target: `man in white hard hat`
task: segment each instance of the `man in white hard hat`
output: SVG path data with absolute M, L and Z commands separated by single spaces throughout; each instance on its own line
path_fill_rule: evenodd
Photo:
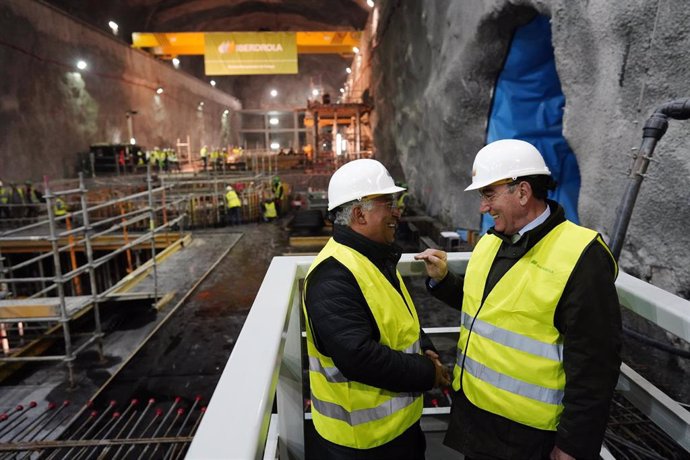
M 448 376 L 430 342 L 422 333 L 415 308 L 396 266 L 402 253 L 394 244 L 395 232 L 400 217 L 395 195 L 405 189 L 396 186 L 386 168 L 374 159 L 360 159 L 343 165 L 331 177 L 328 190 L 329 210 L 335 216 L 333 236 L 315 259 L 306 277 L 303 307 L 306 319 L 313 423 L 317 433 L 313 457 L 322 459 L 415 460 L 424 459 L 425 439 L 419 424 L 423 404 L 421 393 L 436 386 L 449 383 Z
M 512 139 L 490 143 L 478 152 L 473 165 L 472 184 L 465 190 L 480 192 L 480 212 L 491 214 L 496 224 L 478 242 L 469 261 L 464 278 L 448 271 L 446 253 L 428 249 L 415 257 L 424 261 L 429 277 L 427 286 L 433 295 L 462 311 L 456 364 L 453 373 L 454 400 L 445 444 L 465 454 L 465 459 L 581 459 L 598 458 L 606 426 L 610 403 L 619 374 L 621 318 L 615 284 L 617 265 L 607 246 L 596 232 L 567 221 L 560 204 L 547 199 L 547 191 L 556 186 L 537 148 L 526 142 Z
M 241 218 L 240 214 L 241 208 L 241 202 L 236 191 L 229 184 L 226 188 L 226 192 L 225 197 L 227 217 L 229 225 L 239 225 L 241 222 Z
M 2 180 L 0 180 L 0 218 L 4 218 L 9 217 L 9 210 L 7 206 L 9 199 L 9 190 L 4 187 Z

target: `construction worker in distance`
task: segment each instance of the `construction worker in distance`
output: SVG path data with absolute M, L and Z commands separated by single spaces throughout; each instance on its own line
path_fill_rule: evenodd
M 9 217 L 9 209 L 7 205 L 9 201 L 9 190 L 4 187 L 2 180 L 0 180 L 0 218 L 5 218 Z
M 405 189 L 398 197 L 397 201 L 397 205 L 400 212 L 401 216 L 404 216 L 409 202 L 409 194 L 407 188 L 407 184 L 403 183 L 397 183 L 395 184 Z
M 311 163 L 312 162 L 313 154 L 313 148 L 310 144 L 306 144 L 302 149 L 304 154 L 306 155 L 306 159 L 307 163 Z
M 142 149 L 138 149 L 136 155 L 137 159 L 136 168 L 137 169 L 141 168 L 145 166 L 145 153 Z
M 201 148 L 200 152 L 200 156 L 202 160 L 203 166 L 203 171 L 207 171 L 208 163 L 208 147 L 209 146 L 205 145 Z
M 211 168 L 213 171 L 217 171 L 218 166 L 218 162 L 217 162 L 220 152 L 218 147 L 214 147 L 211 151 L 209 157 L 210 155 L 210 162 Z
M 170 149 L 169 154 L 168 161 L 169 159 L 170 167 L 171 171 L 175 171 L 180 172 L 181 170 L 178 158 L 175 149 Z
M 277 214 L 278 216 L 282 215 L 281 211 L 281 207 L 284 195 L 284 187 L 281 181 L 279 176 L 274 176 L 272 183 L 272 191 L 275 198 Z
M 276 201 L 270 193 L 266 193 L 264 199 L 261 203 L 261 213 L 263 222 L 270 222 L 275 220 L 278 216 L 276 208 Z
M 28 180 L 25 183 L 24 196 L 26 204 L 26 217 L 34 217 L 38 216 L 40 206 L 42 201 L 44 201 L 42 194 L 33 187 L 32 181 Z
M 57 218 L 65 216 L 68 212 L 68 208 L 64 200 L 60 197 L 56 197 L 53 204 L 53 212 L 55 217 Z M 64 223 L 64 220 L 60 221 Z
M 397 201 L 397 205 L 402 219 L 405 215 L 406 217 L 410 197 L 409 193 L 407 189 L 407 184 L 403 182 L 396 182 L 396 185 L 400 187 L 406 189 L 398 195 Z M 401 242 L 410 239 L 411 233 L 408 222 L 404 219 L 399 222 L 396 234 L 396 239 Z
M 226 204 L 228 224 L 231 225 L 239 225 L 241 222 L 240 212 L 241 210 L 241 202 L 236 191 L 234 190 L 232 186 L 228 185 L 226 188 L 225 200 Z
M 465 190 L 479 192 L 479 212 L 491 214 L 495 224 L 478 242 L 469 260 L 464 278 L 449 271 L 446 252 L 428 249 L 414 257 L 424 261 L 428 276 L 427 287 L 433 295 L 462 311 L 456 363 L 453 372 L 454 395 L 449 426 L 444 443 L 469 458 L 549 459 L 553 460 L 598 459 L 606 428 L 610 404 L 619 375 L 621 339 L 621 315 L 615 284 L 618 266 L 599 233 L 566 220 L 563 208 L 546 196 L 556 185 L 539 151 L 532 144 L 519 140 L 509 139 L 491 142 L 477 153 L 472 170 L 472 183 Z
M 18 219 L 24 217 L 25 213 L 25 207 L 24 209 L 25 199 L 23 189 L 17 186 L 16 182 L 9 182 L 9 189 L 7 192 L 9 208 L 9 214 L 11 218 Z
M 382 163 L 372 159 L 359 159 L 345 164 L 332 175 L 328 188 L 328 209 L 334 221 L 333 236 L 312 263 L 305 280 L 303 306 L 306 322 L 312 416 L 317 435 L 314 458 L 335 459 L 376 459 L 421 460 L 425 458 L 425 438 L 419 423 L 423 406 L 422 392 L 449 383 L 448 372 L 440 362 L 432 344 L 423 333 L 412 299 L 396 266 L 401 256 L 399 248 L 393 244 L 396 227 L 400 216 L 396 204 L 395 194 L 404 190 L 396 185 Z

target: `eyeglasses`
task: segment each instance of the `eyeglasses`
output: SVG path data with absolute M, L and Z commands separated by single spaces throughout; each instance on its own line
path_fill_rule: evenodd
M 478 190 L 480 198 L 480 202 L 492 203 L 499 197 L 509 192 L 513 193 L 514 189 L 515 181 L 507 184 L 506 183 L 507 187 L 503 191 L 497 192 L 493 189 L 488 191 L 482 190 Z
M 363 200 L 364 202 L 368 202 L 387 207 L 389 211 L 398 210 L 399 208 L 397 200 L 393 199 L 381 200 L 374 198 L 373 199 Z

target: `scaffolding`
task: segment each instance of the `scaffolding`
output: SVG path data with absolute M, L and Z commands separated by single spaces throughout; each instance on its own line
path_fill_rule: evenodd
M 328 158 L 322 144 L 328 136 L 322 135 L 321 130 L 328 127 L 332 127 L 330 135 L 332 143 L 331 152 L 336 162 L 344 160 L 338 157 L 344 156 L 348 160 L 371 157 L 373 153 L 373 146 L 371 136 L 371 130 L 369 126 L 369 114 L 372 109 L 369 105 L 362 103 L 340 103 L 332 104 L 327 101 L 309 101 L 307 109 L 307 118 L 304 123 L 311 128 L 311 134 L 314 145 L 313 158 L 314 162 L 326 160 Z M 347 149 L 342 150 L 340 146 L 336 146 L 336 138 L 340 132 L 340 127 L 346 127 L 343 139 L 347 141 Z
M 241 221 L 244 223 L 260 221 L 260 203 L 267 194 L 272 193 L 271 186 L 272 176 L 259 172 L 248 171 L 241 174 L 210 174 L 206 179 L 199 176 L 193 176 L 161 177 L 162 183 L 173 189 L 174 197 L 186 197 L 188 206 L 186 210 L 187 218 L 187 227 L 192 228 L 201 228 L 219 226 L 224 224 L 226 210 L 225 197 L 227 185 L 231 185 L 237 193 L 241 203 Z M 279 205 L 285 211 L 289 206 L 288 199 L 291 189 L 288 183 L 283 182 L 284 192 Z
M 63 361 L 66 365 L 70 387 L 74 386 L 74 361 L 76 356 L 96 343 L 100 357 L 103 361 L 102 330 L 100 304 L 118 296 L 119 284 L 112 283 L 108 262 L 121 255 L 127 256 L 128 272 L 132 271 L 131 250 L 146 248 L 150 251 L 154 303 L 158 298 L 156 251 L 162 235 L 166 246 L 171 243 L 170 233 L 179 234 L 174 239 L 182 239 L 187 197 L 171 200 L 166 199 L 166 191 L 171 185 L 154 188 L 149 165 L 146 178 L 147 190 L 95 204 L 89 202 L 83 175 L 79 174 L 78 188 L 52 191 L 46 178 L 44 183 L 47 219 L 0 233 L 0 320 L 4 353 L 0 357 L 0 362 Z M 27 347 L 14 351 L 10 350 L 9 332 L 14 323 L 21 337 L 26 323 L 39 323 L 43 325 L 42 338 L 61 331 L 64 346 L 61 353 L 27 357 L 22 353 Z M 13 265 L 4 254 L 24 245 L 23 252 L 34 252 L 26 250 L 27 243 L 37 250 L 46 249 L 35 256 Z M 93 330 L 85 334 L 75 335 L 70 322 L 93 311 Z M 25 298 L 15 298 L 25 284 L 39 289 Z M 79 210 L 61 212 L 57 203 L 72 206 Z M 46 274 L 44 264 L 52 260 L 52 274 Z M 77 251 L 85 257 L 85 264 L 78 264 Z M 88 277 L 88 287 L 82 286 L 82 277 Z M 38 276 L 21 276 L 24 271 Z M 87 336 L 85 340 L 73 341 L 83 335 Z M 135 233 L 130 232 L 131 228 L 144 230 Z M 97 256 L 95 249 L 105 253 Z M 117 232 L 122 236 L 114 237 Z

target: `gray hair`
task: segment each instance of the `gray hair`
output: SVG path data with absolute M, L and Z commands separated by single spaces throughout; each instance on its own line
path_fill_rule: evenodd
M 355 200 L 340 206 L 338 211 L 336 213 L 336 217 L 334 221 L 334 224 L 349 226 L 353 218 L 353 211 L 355 207 L 360 206 L 363 211 L 368 211 L 372 210 L 374 206 L 374 202 L 371 200 L 364 201 L 360 200 Z

